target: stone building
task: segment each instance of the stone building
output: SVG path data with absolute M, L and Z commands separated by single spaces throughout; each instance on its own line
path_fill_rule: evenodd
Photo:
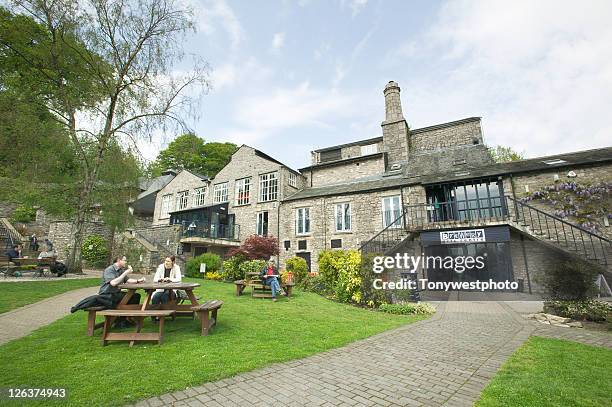
M 402 112 L 399 85 L 390 81 L 383 91 L 386 111 L 381 137 L 323 148 L 311 152 L 311 165 L 296 171 L 254 148 L 243 146 L 232 156 L 231 162 L 212 179 L 183 171 L 158 192 L 155 205 L 154 225 L 180 225 L 182 251 L 195 255 L 207 251 L 222 253 L 252 234 L 273 235 L 279 238 L 281 267 L 292 255 L 304 258 L 313 272 L 318 270 L 318 257 L 322 250 L 350 249 L 389 254 L 411 247 L 415 253 L 429 255 L 487 255 L 490 263 L 478 276 L 520 281 L 521 290 L 538 292 L 542 289 L 540 275 L 544 267 L 553 267 L 564 259 L 578 258 L 600 267 L 603 273 L 609 273 L 612 262 L 611 231 L 607 214 L 596 220 L 600 229 L 590 232 L 578 225 L 576 219 L 555 217 L 552 209 L 535 201 L 524 202 L 524 198 L 537 190 L 569 181 L 584 184 L 612 181 L 612 147 L 496 164 L 485 146 L 480 117 L 473 117 L 411 130 Z M 419 272 L 429 277 L 435 270 L 422 266 Z M 464 274 L 446 278 L 475 278 Z

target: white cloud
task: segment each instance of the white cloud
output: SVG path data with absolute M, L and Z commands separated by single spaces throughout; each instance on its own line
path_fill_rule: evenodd
M 229 62 L 212 69 L 211 79 L 213 92 L 217 92 L 224 88 L 231 88 L 241 84 L 247 81 L 251 81 L 262 82 L 269 79 L 272 76 L 273 70 L 270 66 L 261 64 L 256 58 L 250 56 L 246 61 L 234 62 Z
M 336 127 L 342 120 L 357 116 L 368 109 L 362 105 L 355 103 L 359 95 L 347 93 L 340 93 L 333 90 L 312 88 L 308 82 L 304 82 L 293 88 L 277 88 L 269 94 L 261 94 L 246 96 L 236 101 L 234 115 L 232 122 L 237 123 L 237 128 L 227 130 L 226 136 L 233 141 L 239 143 L 253 143 L 279 133 L 284 130 L 296 130 L 310 127 L 328 129 Z
M 313 55 L 315 60 L 319 60 L 331 50 L 331 44 L 328 42 L 322 42 L 319 47 L 315 50 Z
M 418 126 L 474 115 L 482 116 L 486 142 L 493 144 L 509 145 L 532 156 L 549 154 L 610 145 L 609 129 L 612 121 L 609 111 L 612 101 L 612 29 L 608 19 L 612 12 L 612 3 L 606 1 L 590 2 L 588 7 L 566 1 L 513 2 L 511 7 L 503 2 L 466 1 L 450 2 L 442 7 L 436 23 L 420 41 L 416 49 L 414 39 L 399 47 L 411 58 L 399 54 L 394 57 L 418 64 L 417 57 L 432 65 L 424 77 L 406 79 L 403 87 L 410 89 L 410 106 L 403 109 L 407 119 L 427 120 Z
M 348 4 L 348 6 L 351 10 L 352 15 L 353 19 L 355 17 L 364 9 L 368 2 L 368 0 L 352 0 L 348 1 L 346 0 L 342 0 L 341 3 L 343 7 Z
M 285 37 L 285 33 L 283 32 L 278 32 L 280 33 L 276 33 L 273 35 L 272 44 L 272 49 L 276 51 L 281 49 L 284 45 Z
M 184 0 L 191 5 L 194 11 L 197 28 L 205 33 L 209 35 L 213 34 L 219 26 L 228 35 L 232 49 L 235 48 L 244 40 L 244 30 L 239 20 L 233 10 L 225 0 L 205 0 L 202 2 L 195 0 Z

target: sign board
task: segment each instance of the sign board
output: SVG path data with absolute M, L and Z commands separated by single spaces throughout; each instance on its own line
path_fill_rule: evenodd
M 201 263 L 200 266 L 200 272 L 201 274 L 205 274 L 206 272 L 206 265 L 205 263 Z
M 472 229 L 470 230 L 466 230 L 446 231 L 440 232 L 440 243 L 445 244 L 467 243 L 482 242 L 486 242 L 485 233 L 484 229 Z

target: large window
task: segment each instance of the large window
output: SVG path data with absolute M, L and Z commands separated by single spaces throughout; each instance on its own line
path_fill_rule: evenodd
M 182 210 L 188 208 L 189 191 L 182 191 L 177 193 L 176 202 L 176 206 L 177 210 Z
M 297 187 L 297 178 L 296 174 L 290 172 L 288 176 L 288 184 L 293 187 Z
M 336 231 L 351 231 L 351 204 L 349 203 L 336 204 L 335 209 Z
M 361 146 L 361 154 L 362 156 L 367 155 L 374 154 L 378 152 L 377 148 L 377 144 L 371 144 L 367 145 Z
M 309 208 L 298 208 L 296 211 L 296 234 L 301 235 L 310 233 L 310 221 Z
M 195 207 L 204 206 L 205 202 L 206 191 L 206 187 L 195 188 L 194 191 L 193 206 Z
M 391 226 L 392 227 L 401 227 L 401 221 L 399 220 L 401 213 L 401 200 L 399 194 L 398 196 L 384 197 L 382 203 L 383 227 Z
M 213 194 L 214 198 L 214 203 L 223 203 L 228 201 L 228 182 L 224 182 L 226 183 L 222 183 L 214 185 L 214 190 Z
M 434 185 L 426 187 L 428 207 L 428 220 L 434 222 L 452 220 L 464 220 L 498 218 L 502 217 L 507 213 L 503 196 L 503 186 L 501 180 L 491 179 L 469 180 L 462 182 Z
M 257 222 L 256 226 L 257 230 L 257 234 L 261 236 L 266 236 L 268 233 L 268 211 L 263 211 L 265 212 L 261 212 L 257 213 Z
M 242 179 L 236 180 L 235 187 L 235 195 L 236 205 L 245 205 L 250 203 L 250 190 L 251 178 L 244 178 Z
M 259 179 L 260 183 L 259 188 L 259 201 L 263 202 L 276 200 L 278 196 L 278 172 L 269 173 L 260 175 Z
M 171 194 L 167 194 L 163 196 L 162 197 L 160 218 L 167 218 L 169 217 L 169 213 L 173 210 L 172 205 L 173 201 L 172 199 L 173 195 Z

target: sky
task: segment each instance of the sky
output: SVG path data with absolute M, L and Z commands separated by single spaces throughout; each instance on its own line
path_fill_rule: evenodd
M 296 169 L 310 165 L 310 150 L 380 136 L 384 112 L 383 87 L 392 79 L 400 85 L 403 114 L 412 129 L 475 116 L 481 117 L 485 144 L 509 146 L 531 157 L 612 146 L 612 1 L 508 1 L 342 0 L 251 1 L 185 0 L 193 6 L 196 31 L 184 40 L 185 51 L 209 62 L 211 89 L 200 99 L 196 117 L 187 123 L 205 141 L 228 141 L 255 147 Z M 177 134 L 168 134 L 140 146 L 145 159 L 153 159 Z

